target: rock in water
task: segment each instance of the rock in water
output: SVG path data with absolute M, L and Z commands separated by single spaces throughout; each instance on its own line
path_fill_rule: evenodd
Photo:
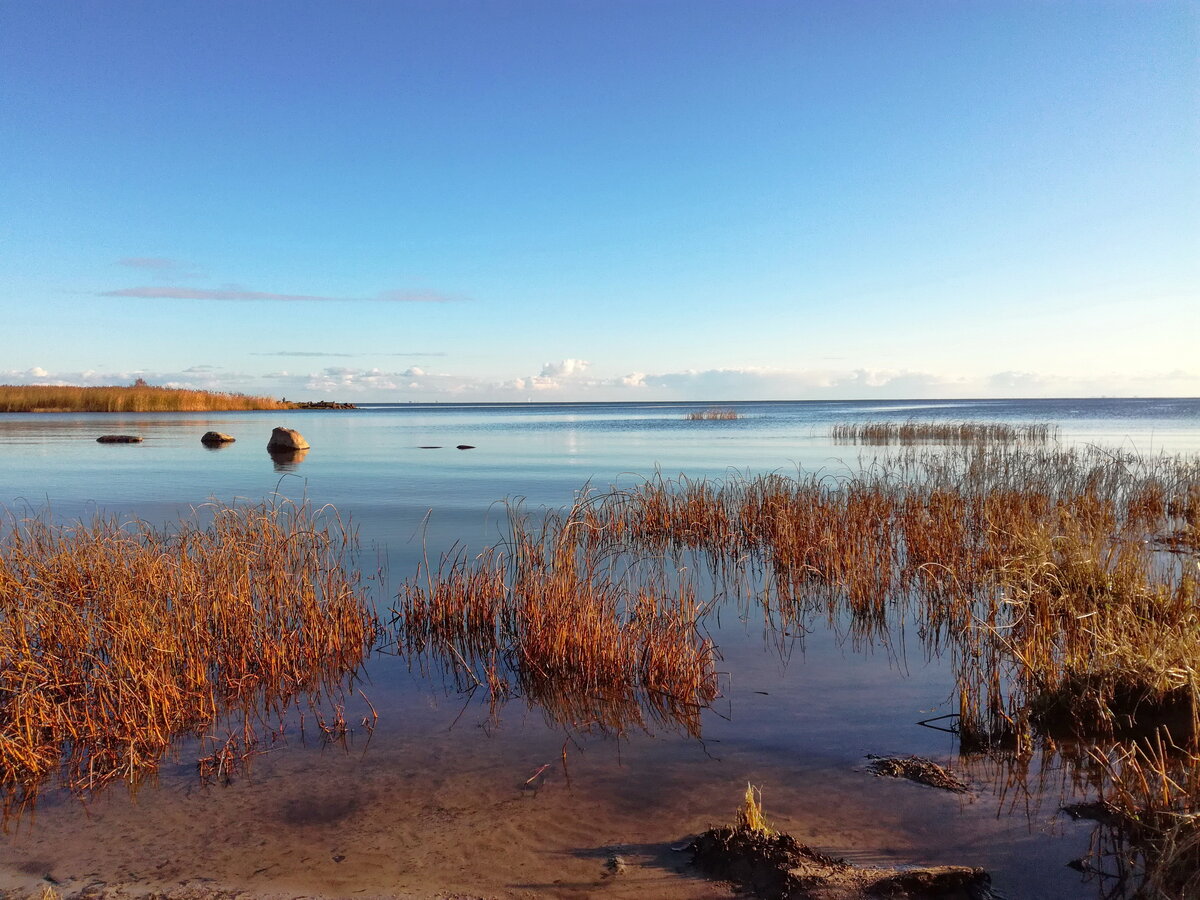
M 201 442 L 206 445 L 216 445 L 234 442 L 236 439 L 232 436 L 228 434 L 215 431 L 208 431 L 201 438 Z
M 461 444 L 456 446 L 456 449 L 463 450 L 475 449 L 474 445 Z
M 97 438 L 97 442 L 104 443 L 139 443 L 143 441 L 143 437 L 130 435 L 104 435 Z
M 267 446 L 268 451 L 292 451 L 309 449 L 310 445 L 297 430 L 281 427 L 275 427 Z

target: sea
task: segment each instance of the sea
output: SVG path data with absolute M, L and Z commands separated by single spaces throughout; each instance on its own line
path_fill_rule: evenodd
M 1093 823 L 1073 820 L 1060 807 L 1086 797 L 1052 764 L 1017 774 L 1005 766 L 959 762 L 954 734 L 919 724 L 956 710 L 950 665 L 904 631 L 874 643 L 850 636 L 835 622 L 807 624 L 807 632 L 781 642 L 752 611 L 733 606 L 712 617 L 709 631 L 721 654 L 722 695 L 704 715 L 699 736 L 651 722 L 619 733 L 562 722 L 516 697 L 498 711 L 445 676 L 386 647 L 370 658 L 351 698 L 356 718 L 366 697 L 381 721 L 369 736 L 360 728 L 351 752 L 285 740 L 258 771 L 287 773 L 296 792 L 350 778 L 357 796 L 379 797 L 389 772 L 428 764 L 432 747 L 441 773 L 484 773 L 535 804 L 558 792 L 557 811 L 577 809 L 596 824 L 595 846 L 620 845 L 636 815 L 647 843 L 673 844 L 713 820 L 728 819 L 749 781 L 762 788 L 767 816 L 819 849 L 864 865 L 966 864 L 987 868 L 1000 897 L 1100 897 L 1105 880 L 1067 864 L 1086 855 L 1096 837 Z M 204 513 L 211 502 L 302 502 L 333 507 L 357 535 L 364 582 L 385 621 L 399 585 L 445 554 L 478 552 L 504 538 L 511 507 L 537 512 L 567 507 L 585 493 L 626 488 L 656 476 L 717 480 L 749 473 L 854 472 L 885 449 L 835 443 L 829 433 L 835 423 L 909 420 L 1055 424 L 1062 444 L 1102 446 L 1146 454 L 1200 454 L 1200 399 L 999 400 L 585 403 L 366 403 L 353 410 L 114 414 L 45 413 L 0 415 L 0 504 L 13 516 L 39 515 L 61 523 L 110 516 L 162 524 Z M 919 754 L 959 767 L 973 789 L 965 797 L 874 777 L 866 770 L 867 754 Z M 194 788 L 194 765 L 182 746 L 176 760 L 126 802 L 165 823 Z M 24 825 L 26 837 L 67 827 L 77 799 L 49 799 L 38 819 Z M 266 443 L 275 425 L 298 429 L 312 448 L 287 459 L 267 454 Z M 312 842 L 311 822 L 285 816 L 272 827 L 282 851 Z M 224 787 L 210 802 L 237 810 L 239 791 L 264 790 L 249 781 Z M 714 407 L 735 410 L 736 419 L 695 421 L 688 414 Z M 214 448 L 199 442 L 210 429 L 230 433 L 237 441 Z M 97 444 L 101 434 L 132 434 L 145 439 L 135 444 Z M 24 844 L 0 851 L 0 865 L 16 865 Z M 545 763 L 533 798 L 522 780 Z

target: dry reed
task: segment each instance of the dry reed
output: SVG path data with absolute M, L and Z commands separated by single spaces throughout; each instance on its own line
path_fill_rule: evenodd
M 558 722 L 581 728 L 594 726 L 618 732 L 647 724 L 645 716 L 699 735 L 700 713 L 718 695 L 714 645 L 699 632 L 701 614 L 690 586 L 654 578 L 640 584 L 636 575 L 596 551 L 583 526 L 583 502 L 563 516 L 549 516 L 537 530 L 518 511 L 510 511 L 510 539 L 470 560 L 460 555 L 446 558 L 436 572 L 426 570 L 404 584 L 395 611 L 400 643 L 412 654 L 428 651 L 453 660 L 476 685 L 486 685 L 493 703 L 519 692 Z
M 1015 424 L 980 422 L 923 422 L 908 420 L 904 422 L 868 422 L 835 424 L 831 430 L 831 438 L 840 443 L 872 445 L 932 443 L 1033 442 L 1045 443 L 1058 438 L 1059 427 L 1048 423 Z
M 151 770 L 178 735 L 201 735 L 224 715 L 239 710 L 247 722 L 242 741 L 229 741 L 200 767 L 220 776 L 253 740 L 250 723 L 256 709 L 282 710 L 290 699 L 308 691 L 331 690 L 360 663 L 376 636 L 376 622 L 344 561 L 354 539 L 332 510 L 313 511 L 306 505 L 211 506 L 208 528 L 188 519 L 169 529 L 108 518 L 64 527 L 42 518 L 6 518 L 0 525 L 0 786 L 6 812 L 35 798 L 40 786 L 57 776 L 72 792 L 90 791 L 118 778 L 133 782 Z
M 0 412 L 68 411 L 73 412 L 138 412 L 264 410 L 293 408 L 294 404 L 265 397 L 232 393 L 145 386 L 104 386 L 100 387 L 0 385 Z
M 690 421 L 712 421 L 735 420 L 739 418 L 737 411 L 731 408 L 708 408 L 708 409 L 689 412 L 686 418 Z

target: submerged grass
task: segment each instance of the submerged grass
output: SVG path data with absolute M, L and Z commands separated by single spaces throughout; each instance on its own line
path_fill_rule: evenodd
M 96 387 L 0 385 L 0 412 L 68 411 L 73 412 L 136 412 L 265 410 L 293 408 L 294 404 L 266 397 L 231 393 L 157 387 L 145 385 Z
M 334 689 L 344 676 L 357 667 L 376 637 L 376 621 L 343 558 L 354 538 L 331 510 L 313 512 L 307 504 L 211 507 L 211 525 L 186 520 L 170 529 L 100 517 L 89 524 L 57 525 L 43 518 L 6 518 L 0 525 L 0 784 L 5 813 L 35 799 L 39 788 L 55 778 L 74 792 L 88 792 L 116 779 L 135 781 L 152 770 L 178 735 L 202 735 L 223 715 L 240 710 L 248 722 L 263 707 L 279 710 L 300 693 Z

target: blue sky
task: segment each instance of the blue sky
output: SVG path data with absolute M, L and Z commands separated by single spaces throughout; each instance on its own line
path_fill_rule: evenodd
M 618 0 L 522 2 L 16 2 L 0 6 L 0 381 L 12 383 L 165 383 L 303 398 L 378 400 L 556 400 L 1151 395 L 1200 395 L 1200 5 L 1193 3 L 910 3 Z

